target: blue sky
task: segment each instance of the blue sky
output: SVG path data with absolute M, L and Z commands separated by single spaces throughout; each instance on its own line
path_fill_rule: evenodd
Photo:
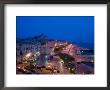
M 24 38 L 36 36 L 41 34 L 42 33 L 46 35 L 51 39 L 68 40 L 73 42 L 77 42 L 92 43 L 93 45 L 94 41 L 94 16 L 17 16 L 16 19 L 16 34 L 17 38 Z

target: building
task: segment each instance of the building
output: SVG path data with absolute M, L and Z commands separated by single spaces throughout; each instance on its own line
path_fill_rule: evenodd
M 31 52 L 31 53 L 35 54 L 36 52 L 40 51 L 41 47 L 41 45 L 38 41 L 36 44 L 30 43 L 17 43 L 16 46 L 16 57 L 17 55 L 16 59 L 17 57 L 17 61 L 19 57 L 19 61 L 22 57 L 22 56 L 26 54 Z

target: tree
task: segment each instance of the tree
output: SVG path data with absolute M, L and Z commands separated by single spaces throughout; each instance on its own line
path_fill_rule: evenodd
M 67 63 L 70 62 L 75 61 L 75 58 L 67 54 L 59 53 L 59 57 L 65 62 Z
M 54 50 L 55 53 L 57 53 L 61 51 L 63 49 L 60 47 L 56 47 Z
M 22 51 L 20 51 L 20 55 L 23 55 Z

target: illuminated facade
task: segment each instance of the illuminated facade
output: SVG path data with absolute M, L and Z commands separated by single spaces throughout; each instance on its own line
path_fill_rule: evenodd
M 38 51 L 40 51 L 41 45 L 40 43 L 32 44 L 18 43 L 16 46 L 16 54 L 17 58 L 20 57 L 21 57 L 26 54 L 31 52 L 32 53 L 34 54 L 35 53 Z

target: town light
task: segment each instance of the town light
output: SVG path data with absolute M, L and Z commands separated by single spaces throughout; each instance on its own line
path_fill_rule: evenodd
M 47 54 L 45 57 L 46 58 L 48 58 Z
M 32 54 L 33 53 L 28 53 L 27 55 L 26 53 L 26 58 L 29 58 Z
M 74 70 L 72 67 L 72 72 Z
M 36 52 L 36 53 L 39 57 L 40 53 L 40 52 Z

